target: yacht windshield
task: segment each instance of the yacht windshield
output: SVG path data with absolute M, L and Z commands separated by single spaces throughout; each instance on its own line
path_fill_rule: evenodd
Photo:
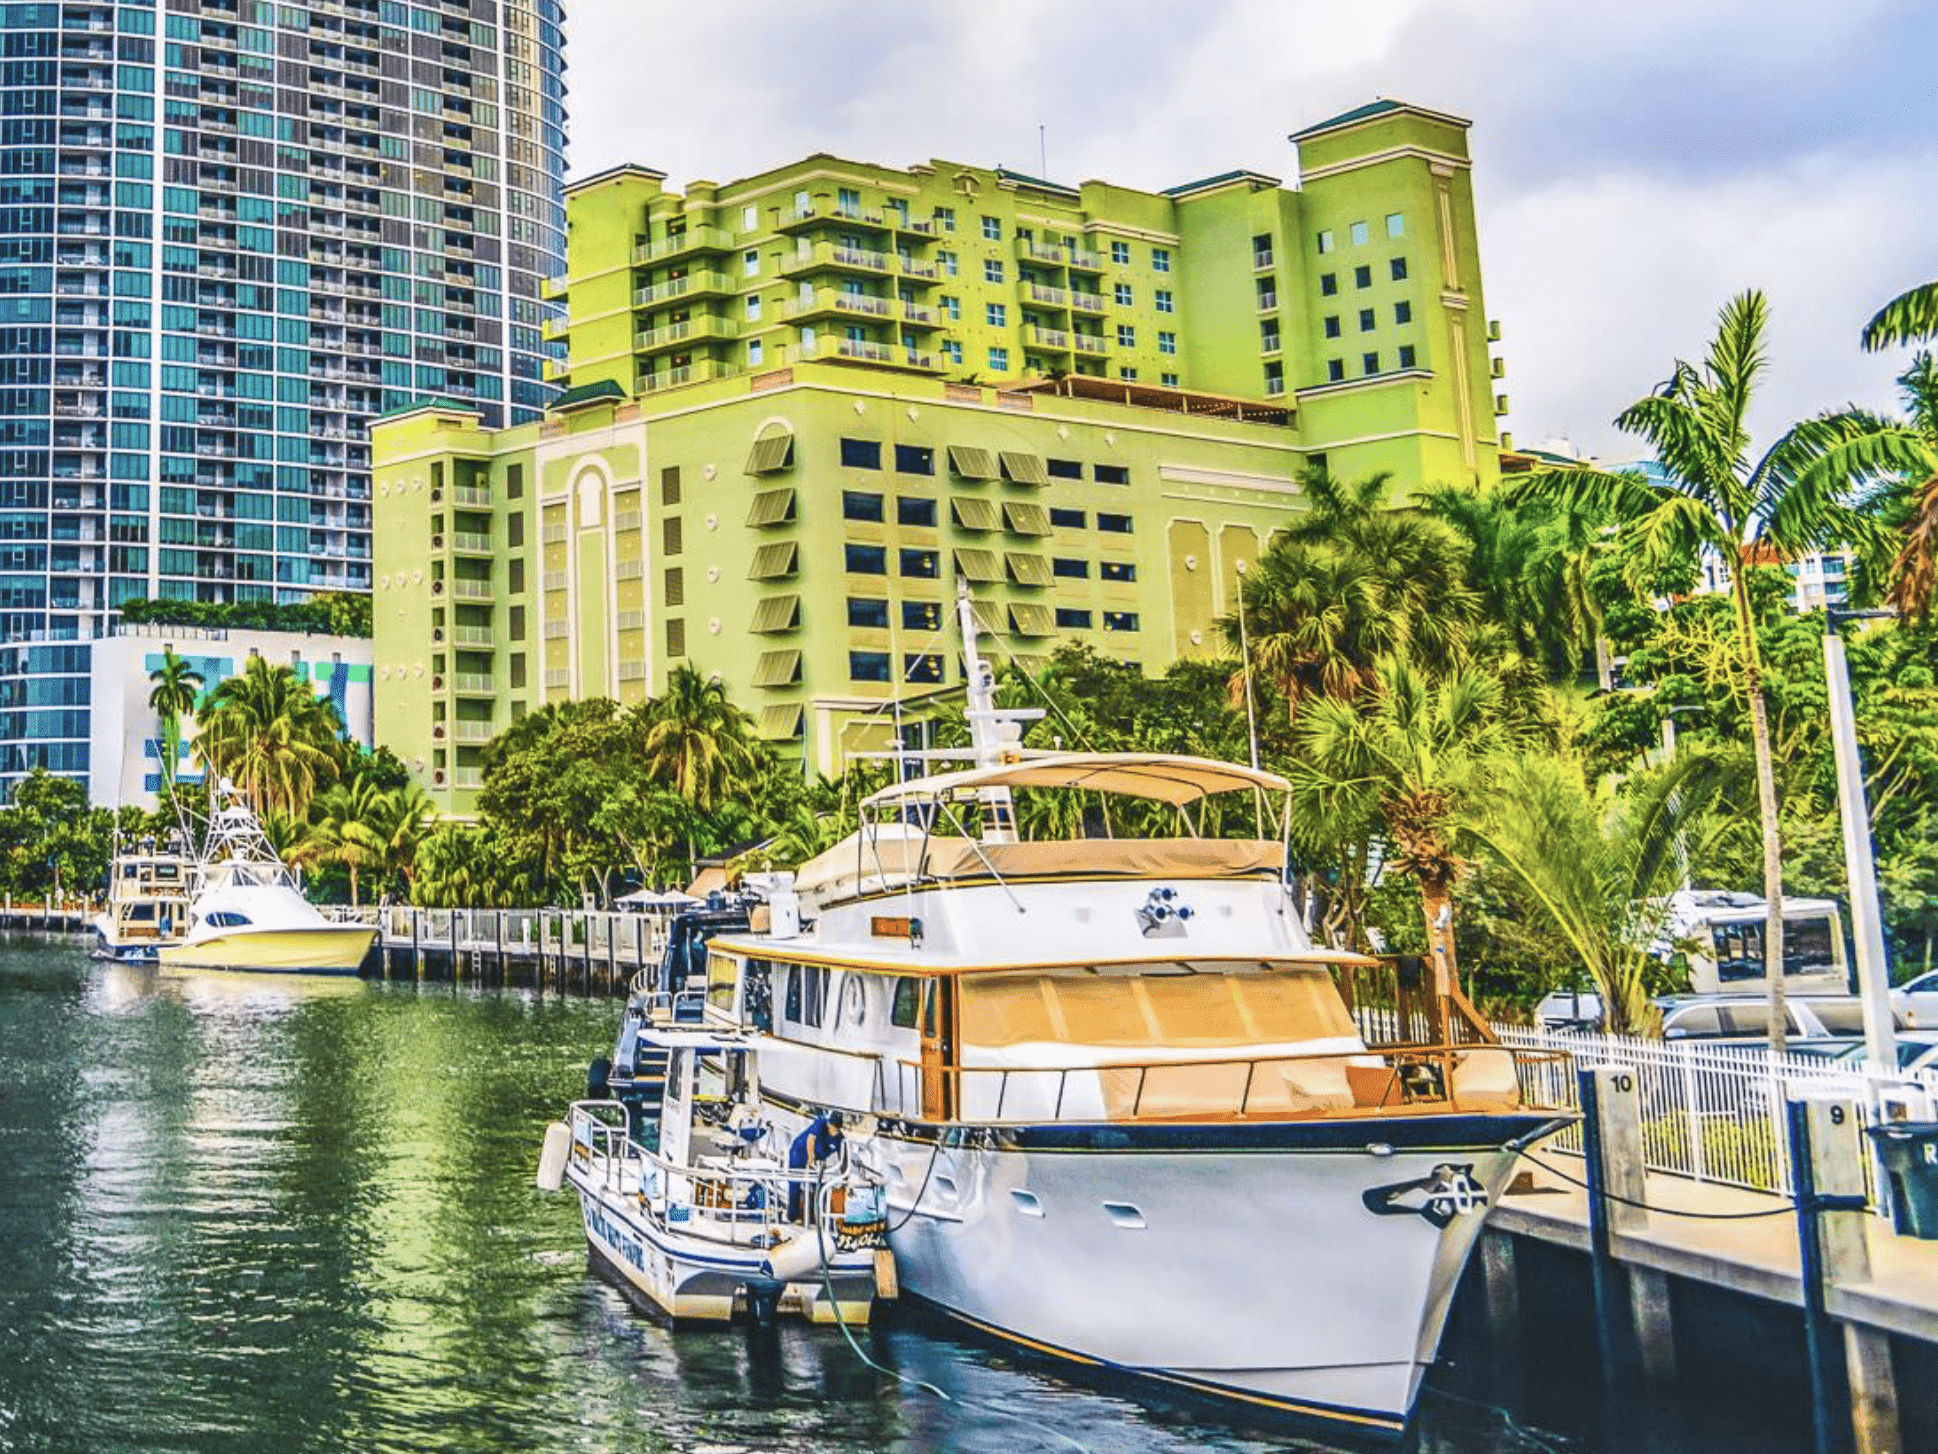
M 1241 972 L 1190 972 L 1174 967 L 1129 972 L 1009 973 L 963 976 L 960 982 L 961 1037 L 965 1044 L 993 1048 L 1028 1043 L 1057 1043 L 1120 1048 L 1209 1048 L 1280 1044 L 1357 1036 L 1357 1030 L 1327 970 L 1318 967 L 1287 965 Z

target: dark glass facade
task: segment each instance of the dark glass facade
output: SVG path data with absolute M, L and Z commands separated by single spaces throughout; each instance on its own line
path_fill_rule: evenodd
M 0 0 L 0 643 L 81 641 L 106 631 L 121 600 L 160 596 L 221 602 L 370 589 L 369 419 L 427 395 L 475 402 L 493 423 L 533 418 L 545 402 L 542 279 L 564 271 L 562 10 L 559 0 L 41 0 Z M 0 652 L 0 792 L 33 764 L 76 773 L 87 769 L 86 667 Z

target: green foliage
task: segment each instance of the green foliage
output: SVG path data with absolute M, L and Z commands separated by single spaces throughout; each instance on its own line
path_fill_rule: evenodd
M 319 593 L 301 602 L 250 601 L 227 603 L 169 599 L 137 599 L 125 601 L 117 608 L 125 622 L 218 629 L 227 628 L 322 634 L 366 638 L 373 636 L 371 599 L 367 594 Z
M 11 803 L 0 811 L 0 888 L 17 900 L 92 894 L 102 885 L 111 855 L 116 819 L 111 811 L 89 807 L 85 785 L 76 780 L 59 776 L 37 767 L 15 787 Z
M 260 816 L 280 812 L 299 819 L 307 817 L 311 798 L 340 777 L 352 751 L 345 742 L 345 730 L 332 701 L 318 695 L 286 665 L 272 665 L 263 658 L 251 656 L 242 675 L 227 678 L 211 692 L 201 712 L 194 754 L 210 771 L 240 787 Z

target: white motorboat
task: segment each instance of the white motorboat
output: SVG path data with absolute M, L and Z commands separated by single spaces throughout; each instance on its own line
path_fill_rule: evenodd
M 865 1323 L 887 1269 L 882 1188 L 846 1163 L 839 1124 L 824 1117 L 786 1142 L 761 1107 L 755 1042 L 742 1032 L 669 1021 L 643 1032 L 665 1067 L 656 1138 L 649 1136 L 619 1100 L 575 1102 L 568 1120 L 549 1128 L 537 1185 L 551 1191 L 568 1181 L 579 1195 L 589 1249 L 624 1286 L 676 1321 L 724 1321 L 744 1314 L 763 1324 L 786 1312 L 817 1322 Z
M 703 1026 L 756 1048 L 761 1102 L 791 1136 L 832 1115 L 847 1122 L 844 1165 L 884 1184 L 899 1288 L 971 1328 L 1053 1356 L 1380 1437 L 1404 1432 L 1487 1207 L 1511 1177 L 1520 1148 L 1560 1126 L 1554 1061 L 1501 1046 L 1457 990 L 1360 956 L 1313 947 L 1287 880 L 1284 839 L 1199 838 L 1191 815 L 1212 794 L 1252 793 L 1261 816 L 1287 785 L 1268 771 L 1183 756 L 1028 752 L 1015 715 L 996 711 L 966 597 L 959 609 L 969 676 L 974 765 L 897 784 L 868 799 L 860 831 L 798 871 L 767 879 L 765 914 L 706 943 Z M 1119 803 L 1116 820 L 1175 812 L 1178 837 L 1018 841 L 1015 793 L 1097 794 Z M 612 1067 L 636 1067 L 641 1033 L 701 986 L 661 983 L 635 998 Z
M 295 878 L 268 841 L 257 818 L 241 794 L 226 780 L 215 789 L 203 852 L 196 866 L 187 927 L 178 939 L 157 949 L 156 961 L 166 967 L 273 972 L 355 974 L 376 939 L 373 925 L 330 921 L 303 896 Z
M 120 845 L 111 861 L 105 909 L 91 921 L 95 936 L 94 957 L 126 963 L 153 963 L 161 946 L 173 943 L 189 924 L 192 863 L 180 842 L 172 837 L 159 843 L 152 837 Z

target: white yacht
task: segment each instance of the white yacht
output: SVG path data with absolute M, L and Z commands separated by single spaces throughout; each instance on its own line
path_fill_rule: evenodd
M 355 974 L 374 941 L 378 930 L 367 924 L 332 922 L 302 895 L 296 880 L 267 839 L 254 812 L 233 785 L 224 781 L 212 792 L 210 821 L 202 855 L 197 864 L 187 926 L 178 939 L 157 949 L 156 962 L 168 967 L 282 972 Z
M 1313 947 L 1287 880 L 1282 818 L 1264 810 L 1288 785 L 1260 769 L 1181 756 L 1034 752 L 1020 748 L 1017 714 L 996 712 L 968 601 L 961 602 L 975 765 L 897 784 L 868 799 L 858 833 L 767 888 L 765 914 L 707 941 L 702 1030 L 737 1037 L 758 1055 L 760 1101 L 789 1137 L 836 1116 L 845 1124 L 844 1166 L 887 1189 L 889 1241 L 898 1288 L 972 1329 L 1051 1355 L 1379 1437 L 1404 1432 L 1486 1207 L 1511 1177 L 1520 1148 L 1558 1127 L 1552 1057 L 1502 1047 L 1461 995 L 1360 956 Z M 1015 793 L 1076 793 L 1117 804 L 1117 818 L 1174 816 L 1177 836 L 1018 841 Z M 1246 793 L 1280 837 L 1200 838 L 1191 811 L 1224 792 Z M 622 1055 L 682 997 L 701 987 L 666 983 L 636 997 L 619 1043 Z
M 91 921 L 95 936 L 94 957 L 127 963 L 152 963 L 160 947 L 175 941 L 189 923 L 191 873 L 193 865 L 180 841 L 171 837 L 159 843 L 152 837 L 120 845 L 111 861 L 106 907 Z

